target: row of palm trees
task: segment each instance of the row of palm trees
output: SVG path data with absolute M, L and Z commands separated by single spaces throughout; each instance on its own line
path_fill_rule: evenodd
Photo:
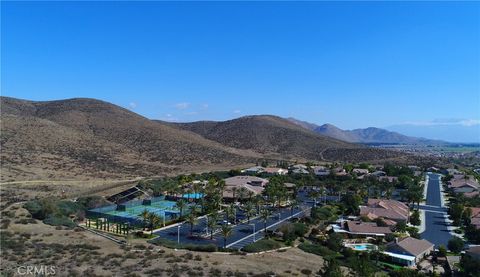
M 181 198 L 176 202 L 176 206 L 179 211 L 180 218 L 184 218 L 186 222 L 190 225 L 190 235 L 193 234 L 194 225 L 197 224 L 197 206 L 199 205 L 201 209 L 201 214 L 207 213 L 207 227 L 210 233 L 210 238 L 213 239 L 213 235 L 218 226 L 218 221 L 220 218 L 220 212 L 223 210 L 226 222 L 230 222 L 237 223 L 237 206 L 233 204 L 227 206 L 223 202 L 223 194 L 225 187 L 225 183 L 223 179 L 212 178 L 205 184 L 195 183 L 186 188 L 184 185 L 192 181 L 188 177 L 175 181 L 172 180 L 153 185 L 154 194 L 161 193 L 168 195 L 176 195 L 191 194 L 195 195 L 202 194 L 203 197 L 196 199 L 189 199 L 194 205 L 189 205 L 185 199 Z M 239 200 L 243 202 L 241 208 L 244 212 L 247 218 L 248 224 L 253 216 L 258 215 L 263 220 L 265 233 L 267 228 L 267 220 L 271 215 L 271 211 L 265 207 L 267 203 L 275 207 L 280 205 L 284 201 L 290 201 L 292 215 L 294 210 L 299 204 L 295 196 L 288 194 L 282 179 L 273 177 L 270 181 L 265 190 L 264 195 L 254 195 L 254 193 L 243 188 L 233 190 L 233 200 L 235 204 Z M 224 244 L 232 232 L 232 227 L 227 224 L 222 224 L 220 229 L 224 239 Z M 151 226 L 148 214 L 141 213 L 146 226 Z M 190 210 L 186 215 L 185 210 L 190 207 Z
M 153 230 L 157 227 L 163 222 L 163 218 L 155 213 L 151 212 L 149 212 L 146 208 L 140 215 L 144 223 L 144 227 L 148 227 L 150 229 L 151 233 L 151 235 L 153 234 Z

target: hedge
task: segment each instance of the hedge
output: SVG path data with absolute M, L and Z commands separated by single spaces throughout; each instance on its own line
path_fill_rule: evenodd
M 277 249 L 282 247 L 281 243 L 277 241 L 269 239 L 263 239 L 250 244 L 245 246 L 242 250 L 246 252 L 252 253 L 265 251 Z

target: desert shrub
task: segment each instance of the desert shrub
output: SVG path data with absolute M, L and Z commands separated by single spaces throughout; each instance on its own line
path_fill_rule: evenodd
M 283 245 L 279 242 L 274 240 L 268 239 L 262 239 L 246 246 L 242 249 L 243 251 L 251 253 L 265 251 L 277 249 L 281 247 Z
M 46 219 L 50 217 L 59 217 L 57 218 L 67 217 L 72 214 L 76 214 L 80 211 L 84 211 L 84 207 L 78 203 L 67 200 L 60 201 L 50 198 L 46 198 L 38 200 L 33 200 L 25 203 L 24 208 L 28 210 L 32 217 L 37 219 L 42 220 Z
M 82 210 L 85 208 L 79 204 L 78 203 L 67 200 L 57 201 L 56 205 L 61 215 L 69 216 L 69 215 L 77 213 L 77 211 Z
M 326 242 L 326 246 L 330 249 L 336 252 L 340 251 L 342 247 L 343 238 L 340 234 L 336 233 L 331 233 L 328 238 Z
M 146 249 L 146 246 L 142 244 L 138 244 L 133 246 L 135 247 L 133 248 L 142 250 Z
M 338 256 L 340 254 L 337 252 L 333 251 L 326 247 L 318 244 L 304 243 L 303 243 L 299 245 L 300 249 L 306 252 L 314 254 L 321 256 L 325 258 L 334 258 Z
M 204 252 L 216 252 L 218 249 L 216 245 L 212 244 L 201 245 L 191 244 L 177 244 L 176 242 L 169 240 L 161 238 L 150 241 L 153 244 L 163 246 L 168 248 L 177 249 L 185 249 L 193 251 Z
M 287 223 L 280 228 L 280 230 L 283 234 L 283 239 L 286 241 L 292 241 L 299 237 L 300 237 L 304 236 L 307 231 L 307 226 L 303 223 Z
M 300 272 L 305 275 L 311 275 L 312 274 L 312 270 L 308 269 L 302 269 Z
M 76 202 L 87 210 L 96 208 L 104 206 L 110 204 L 109 202 L 102 197 L 100 196 L 88 196 L 86 197 L 82 197 L 78 198 Z
M 74 228 L 76 226 L 75 224 L 70 218 L 63 216 L 50 215 L 42 221 L 46 224 L 59 227 L 60 226 L 65 226 L 70 228 Z
M 7 229 L 11 221 L 10 219 L 4 218 L 6 219 L 2 219 L 0 222 L 1 224 L 0 229 Z

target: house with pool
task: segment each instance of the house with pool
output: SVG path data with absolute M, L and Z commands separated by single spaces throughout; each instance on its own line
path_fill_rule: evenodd
M 418 239 L 411 237 L 407 237 L 403 238 L 398 238 L 394 241 L 388 244 L 386 250 L 382 253 L 390 257 L 393 262 L 406 266 L 410 267 L 414 267 L 417 263 L 431 254 L 434 250 L 434 244 L 424 239 Z

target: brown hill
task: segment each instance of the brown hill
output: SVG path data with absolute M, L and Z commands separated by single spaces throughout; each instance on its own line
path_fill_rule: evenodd
M 273 116 L 249 116 L 223 122 L 200 122 L 176 124 L 150 120 L 116 105 L 93 99 L 73 99 L 54 101 L 38 102 L 0 97 L 1 115 L 1 181 L 37 179 L 83 178 L 87 176 L 97 178 L 126 177 L 147 176 L 235 167 L 264 159 L 332 160 L 355 161 L 363 161 L 396 158 L 402 155 L 397 152 L 378 150 L 341 141 L 320 135 L 281 118 Z
M 286 119 L 275 116 L 267 115 L 260 115 L 258 116 L 247 116 L 223 122 L 202 121 L 189 123 L 172 123 L 172 125 L 182 129 L 194 132 L 206 138 L 230 147 L 253 150 L 264 155 L 273 157 L 278 156 L 289 159 L 300 158 L 308 160 L 344 160 L 348 161 L 369 160 L 374 160 L 394 158 L 400 155 L 398 152 L 386 151 L 362 146 L 355 144 L 342 141 L 318 134 L 310 130 L 304 128 Z
M 35 102 L 1 97 L 1 134 L 2 180 L 17 178 L 39 178 L 56 176 L 60 173 L 67 177 L 74 175 L 107 176 L 117 175 L 122 176 L 160 175 L 173 171 L 186 170 L 211 166 L 225 166 L 250 162 L 257 154 L 226 147 L 218 143 L 207 140 L 196 134 L 155 122 L 115 105 L 94 99 L 76 99 L 42 102 Z

